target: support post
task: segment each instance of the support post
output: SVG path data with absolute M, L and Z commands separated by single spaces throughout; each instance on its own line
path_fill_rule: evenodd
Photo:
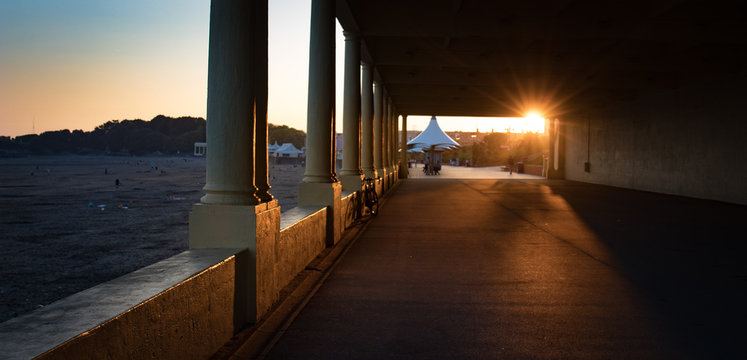
M 559 119 L 555 118 L 551 123 L 549 140 L 550 142 L 549 167 L 547 173 L 547 179 L 564 179 L 565 142 L 563 124 Z
M 383 178 L 383 187 L 384 191 L 388 190 L 390 184 L 391 170 L 389 162 L 389 128 L 388 97 L 385 90 L 382 93 L 382 167 L 383 167 L 385 176 Z
M 392 181 L 397 183 L 399 176 L 399 169 L 397 152 L 398 144 L 398 116 L 395 109 L 393 101 L 390 101 L 391 125 L 391 129 L 390 156 L 392 167 Z
M 210 147 L 207 156 L 205 195 L 199 204 L 195 204 L 189 217 L 189 248 L 236 248 L 236 263 L 234 309 L 234 326 L 237 331 L 247 324 L 256 322 L 269 310 L 278 297 L 274 281 L 274 259 L 279 230 L 280 210 L 276 202 L 259 204 L 255 185 L 255 131 L 257 102 L 263 102 L 266 109 L 266 98 L 260 94 L 263 80 L 266 89 L 267 67 L 258 62 L 257 50 L 267 42 L 257 41 L 262 36 L 267 37 L 267 0 L 253 2 L 231 1 L 215 1 L 211 2 L 210 21 L 207 112 L 207 141 Z
M 407 140 L 407 115 L 403 113 L 402 118 L 401 132 L 400 143 L 400 167 L 399 178 L 406 178 L 409 176 L 408 163 Z
M 362 62 L 362 80 L 361 103 L 362 136 L 361 142 L 362 146 L 361 151 L 361 165 L 365 178 L 377 178 L 377 172 L 374 163 L 374 139 L 373 112 L 374 106 L 373 83 L 373 69 L 367 64 Z
M 257 10 L 255 14 L 256 25 L 254 34 L 255 46 L 255 86 L 256 108 L 255 145 L 256 143 L 255 160 L 255 179 L 257 190 L 256 194 L 262 203 L 272 202 L 273 198 L 269 191 L 271 187 L 269 183 L 268 152 L 268 127 L 267 108 L 268 86 L 268 15 L 267 0 L 257 2 Z M 273 200 L 276 204 L 278 200 Z
M 335 0 L 313 0 L 311 4 L 311 14 L 308 103 L 306 152 L 306 167 L 303 180 L 299 185 L 299 206 L 325 206 L 327 210 L 327 245 L 331 246 L 338 242 L 340 238 L 342 221 L 341 186 L 335 174 L 335 155 L 334 151 L 335 129 Z
M 361 113 L 360 52 L 360 40 L 357 34 L 345 31 L 345 58 L 343 124 L 343 151 L 342 168 L 340 172 L 340 180 L 344 191 L 361 191 L 363 175 L 360 165 L 360 152 L 361 138 L 360 134 L 361 122 Z
M 380 82 L 374 82 L 374 122 L 373 126 L 374 140 L 374 165 L 379 176 L 382 180 L 386 178 L 386 171 L 383 165 L 383 149 L 382 151 L 384 133 L 382 128 L 383 124 L 383 88 Z
M 386 122 L 387 124 L 386 129 L 387 133 L 386 154 L 386 166 L 388 170 L 388 186 L 391 187 L 393 183 L 395 178 L 394 174 L 395 172 L 393 160 L 392 145 L 395 139 L 392 136 L 394 124 L 393 121 L 393 108 L 391 98 L 387 97 L 386 107 L 385 111 L 386 115 Z

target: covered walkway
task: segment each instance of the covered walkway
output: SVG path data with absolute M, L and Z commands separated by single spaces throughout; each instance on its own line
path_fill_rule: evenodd
M 265 357 L 274 359 L 517 358 L 743 358 L 747 352 L 741 344 L 747 311 L 747 265 L 742 261 L 747 253 L 740 226 L 747 213 L 744 206 L 560 180 L 448 179 L 410 179 L 403 182 L 385 204 L 384 210 L 358 239 L 298 317 Z

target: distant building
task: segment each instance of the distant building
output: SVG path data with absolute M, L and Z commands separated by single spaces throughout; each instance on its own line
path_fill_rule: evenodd
M 205 142 L 195 142 L 194 147 L 194 156 L 205 156 L 207 151 L 207 143 Z

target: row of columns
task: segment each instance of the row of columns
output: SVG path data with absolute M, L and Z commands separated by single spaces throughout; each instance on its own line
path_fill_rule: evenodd
M 274 253 L 279 236 L 280 208 L 269 192 L 267 146 L 267 0 L 249 1 L 211 1 L 208 71 L 207 140 L 209 148 L 207 154 L 205 195 L 190 213 L 189 248 L 228 248 L 245 249 L 236 259 L 237 276 L 236 327 L 255 321 L 274 303 L 277 294 L 272 291 Z M 343 130 L 343 162 L 339 178 L 335 171 L 335 0 L 312 0 L 311 18 L 305 173 L 298 190 L 298 206 L 327 206 L 327 245 L 334 245 L 341 238 L 343 210 L 341 204 L 341 191 L 360 191 L 363 177 L 382 179 L 380 190 L 386 190 L 400 177 L 398 160 L 397 115 L 394 105 L 381 83 L 374 80 L 374 67 L 370 64 L 361 63 L 359 35 L 346 31 Z M 403 116 L 403 130 L 402 145 L 406 143 L 406 116 Z
M 384 178 L 385 186 L 390 186 L 394 180 L 397 169 L 397 118 L 393 104 L 380 82 L 374 80 L 373 67 L 361 62 L 361 48 L 360 37 L 356 33 L 345 31 L 344 96 L 343 125 L 343 159 L 339 178 L 343 191 L 360 191 L 363 177 Z M 334 1 L 326 0 L 312 1 L 309 79 L 309 96 L 307 126 L 307 154 L 306 169 L 299 193 L 299 204 L 318 204 L 321 200 L 306 193 L 320 190 L 319 186 L 303 185 L 313 183 L 335 183 L 337 178 L 334 167 L 334 151 L 329 147 L 334 145 L 335 116 L 334 111 Z M 332 161 L 327 162 L 330 153 Z

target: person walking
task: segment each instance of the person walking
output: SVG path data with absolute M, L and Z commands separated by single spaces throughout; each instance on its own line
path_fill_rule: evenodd
M 508 163 L 510 175 L 512 175 L 514 164 L 514 160 L 513 156 L 510 155 L 508 159 Z

